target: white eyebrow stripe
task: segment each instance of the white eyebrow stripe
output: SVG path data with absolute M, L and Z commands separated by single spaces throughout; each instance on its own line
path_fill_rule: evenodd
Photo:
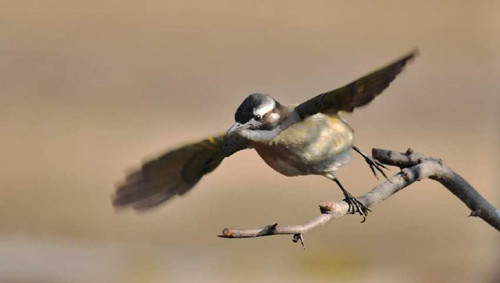
M 269 99 L 264 103 L 262 104 L 257 108 L 253 110 L 254 115 L 258 115 L 262 116 L 275 108 L 275 101 L 271 99 Z

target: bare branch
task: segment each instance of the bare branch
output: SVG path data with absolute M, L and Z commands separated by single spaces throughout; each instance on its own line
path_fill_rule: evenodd
M 405 153 L 380 149 L 373 149 L 372 154 L 374 158 L 383 164 L 400 167 L 401 171 L 378 185 L 367 193 L 357 199 L 367 207 L 371 208 L 399 191 L 415 182 L 427 178 L 438 181 L 463 202 L 472 210 L 470 216 L 478 216 L 500 232 L 500 210 L 497 209 L 484 198 L 465 180 L 442 162 L 442 160 L 424 156 L 414 152 L 410 149 Z M 349 205 L 344 201 L 337 202 L 325 202 L 320 204 L 320 215 L 301 225 L 281 226 L 274 224 L 259 228 L 241 230 L 225 228 L 219 237 L 226 238 L 249 238 L 265 236 L 291 234 L 296 243 L 299 239 L 303 245 L 303 234 L 321 226 L 332 220 L 343 216 L 349 213 Z

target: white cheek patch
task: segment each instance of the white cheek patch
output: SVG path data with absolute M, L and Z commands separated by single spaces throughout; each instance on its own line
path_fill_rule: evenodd
M 259 106 L 259 107 L 254 109 L 253 114 L 256 115 L 264 116 L 266 113 L 274 109 L 275 107 L 275 101 L 271 99 L 269 99 L 264 103 Z
M 280 125 L 271 130 L 253 130 L 245 129 L 239 132 L 241 136 L 255 142 L 262 142 L 266 143 L 271 141 L 277 136 L 284 130 L 285 130 L 290 126 L 303 120 L 300 117 L 297 112 L 292 112 L 292 114 Z
M 273 124 L 279 121 L 280 117 L 280 115 L 276 113 L 272 113 L 267 116 L 269 118 L 267 118 L 269 122 Z

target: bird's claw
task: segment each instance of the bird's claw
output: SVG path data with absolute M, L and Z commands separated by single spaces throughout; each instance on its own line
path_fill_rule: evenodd
M 360 223 L 365 223 L 367 215 L 370 210 L 371 213 L 371 210 L 358 200 L 349 193 L 348 192 L 344 192 L 345 197 L 344 201 L 349 205 L 348 212 L 349 213 L 353 214 L 358 213 L 363 217 L 363 219 Z
M 378 174 L 377 176 L 377 171 L 381 173 L 385 178 L 387 180 L 389 180 L 383 169 L 388 170 L 389 170 L 386 166 L 377 160 L 374 159 L 363 152 L 358 148 L 354 146 L 353 145 L 353 149 L 361 155 L 369 166 L 372 172 L 377 179 L 379 179 Z
M 375 176 L 378 180 L 379 179 L 377 175 L 376 171 L 380 172 L 384 177 L 384 178 L 388 180 L 388 178 L 383 169 L 389 170 L 388 169 L 385 165 L 384 165 L 378 161 L 368 157 L 369 158 L 365 158 L 365 160 L 368 164 L 372 172 Z

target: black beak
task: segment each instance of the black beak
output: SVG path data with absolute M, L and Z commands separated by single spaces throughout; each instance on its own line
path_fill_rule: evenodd
M 236 122 L 227 130 L 226 135 L 227 136 L 229 136 L 241 130 L 249 128 L 252 125 L 248 124 L 242 124 L 238 122 Z

